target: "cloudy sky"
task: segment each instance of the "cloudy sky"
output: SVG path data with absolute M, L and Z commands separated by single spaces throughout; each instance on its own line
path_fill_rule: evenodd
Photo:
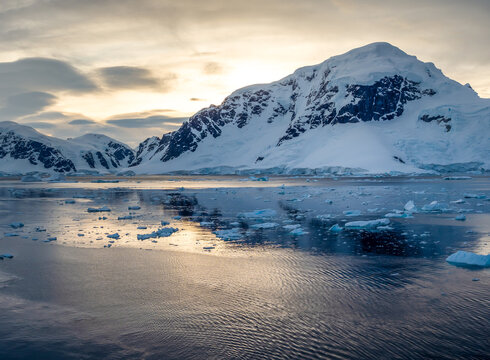
M 64 138 L 90 132 L 101 132 L 134 145 L 146 137 L 174 130 L 194 112 L 213 103 L 218 105 L 231 91 L 249 84 L 269 82 L 287 75 L 299 67 L 319 63 L 329 57 L 372 42 L 387 41 L 424 61 L 434 62 L 448 76 L 462 83 L 469 82 L 481 97 L 490 97 L 490 0 L 387 1 L 383 0 L 87 0 L 0 0 L 0 121 L 11 120 L 30 125 L 45 133 Z

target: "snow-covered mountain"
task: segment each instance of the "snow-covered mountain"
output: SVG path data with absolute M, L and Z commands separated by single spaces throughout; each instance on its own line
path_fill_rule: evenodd
M 195 114 L 177 130 L 159 138 L 153 137 L 140 144 L 132 169 L 139 173 L 163 173 L 176 171 L 233 173 L 237 171 L 258 170 L 266 172 L 287 172 L 291 173 L 340 171 L 349 172 L 382 173 L 391 171 L 416 172 L 425 169 L 464 171 L 490 168 L 490 99 L 480 99 L 469 85 L 462 85 L 448 78 L 431 63 L 425 63 L 387 43 L 374 43 L 329 59 L 318 65 L 301 68 L 279 81 L 267 84 L 249 86 L 235 91 L 218 106 L 211 105 Z
M 26 173 L 32 171 L 70 173 L 91 170 L 96 170 L 103 173 L 113 171 L 120 168 L 126 168 L 136 158 L 133 150 L 124 144 L 104 135 L 96 134 L 88 134 L 72 139 L 64 140 L 44 135 L 30 127 L 11 122 L 0 122 L 0 171 L 6 173 Z

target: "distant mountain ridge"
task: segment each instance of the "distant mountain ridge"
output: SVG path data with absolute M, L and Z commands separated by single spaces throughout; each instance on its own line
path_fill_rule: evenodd
M 431 63 L 422 62 L 387 43 L 373 43 L 329 59 L 318 65 L 301 68 L 283 79 L 269 84 L 254 85 L 235 91 L 218 106 L 213 105 L 198 112 L 174 132 L 145 140 L 138 148 L 132 170 L 141 173 L 190 172 L 232 173 L 238 171 L 252 171 L 294 173 L 339 170 L 372 173 L 395 171 L 410 172 L 434 168 L 461 171 L 489 168 L 490 150 L 490 99 L 482 99 L 468 86 L 464 86 L 448 78 Z
M 30 171 L 70 173 L 85 171 L 109 172 L 128 167 L 130 163 L 134 161 L 135 157 L 134 151 L 126 145 L 102 134 L 88 134 L 72 139 L 64 140 L 44 135 L 30 127 L 11 122 L 0 122 L 0 171 L 7 173 L 25 173 Z

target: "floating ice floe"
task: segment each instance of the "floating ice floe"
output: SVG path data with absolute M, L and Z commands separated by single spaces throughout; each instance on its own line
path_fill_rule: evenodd
M 299 227 L 295 229 L 290 232 L 289 231 L 289 235 L 295 236 L 299 236 L 308 234 L 308 232 L 306 232 L 300 227 Z
M 139 206 L 130 206 L 129 205 L 128 210 L 139 210 L 142 208 Z
M 481 267 L 490 267 L 490 254 L 485 255 L 481 255 L 470 252 L 463 251 L 459 251 L 446 258 L 446 261 L 451 264 L 460 266 Z
M 344 229 L 338 225 L 340 224 L 335 224 L 329 228 L 330 233 L 331 232 L 333 232 L 337 233 L 342 231 Z
M 463 214 L 461 214 L 457 216 L 456 215 L 455 220 L 461 221 L 465 221 L 466 220 L 466 216 Z
M 440 203 L 436 201 L 433 201 L 429 204 L 427 204 L 422 207 L 422 211 L 431 212 L 442 212 L 450 210 L 447 204 L 443 203 Z
M 117 239 L 121 238 L 119 237 L 121 236 L 117 233 L 113 233 L 115 234 L 111 234 L 107 235 L 108 238 Z
M 4 260 L 3 259 L 5 258 L 8 259 L 12 259 L 14 256 L 13 255 L 8 253 L 3 253 L 5 254 L 0 254 L 0 259 Z
M 370 229 L 375 228 L 379 226 L 385 226 L 389 224 L 390 220 L 387 218 L 382 218 L 384 219 L 380 219 L 365 221 L 359 221 L 349 222 L 345 224 L 345 228 L 354 229 Z
M 459 200 L 451 201 L 450 202 L 450 203 L 455 204 L 461 204 L 466 202 L 462 199 L 457 199 Z
M 449 176 L 447 177 L 442 178 L 445 180 L 468 180 L 472 179 L 472 177 L 466 176 Z
M 486 195 L 480 194 L 467 193 L 463 194 L 463 197 L 466 198 L 484 199 L 486 198 Z
M 14 222 L 9 225 L 9 226 L 15 229 L 21 228 L 24 227 L 24 224 L 20 222 Z
M 261 223 L 252 225 L 251 228 L 256 229 L 269 229 L 274 228 L 280 225 L 277 223 L 271 222 L 267 222 L 265 223 Z
M 96 208 L 89 208 L 88 207 L 87 212 L 91 213 L 100 212 L 109 212 L 112 210 L 106 206 L 102 206 L 104 207 Z
M 402 212 L 391 212 L 393 213 L 388 213 L 384 215 L 387 218 L 413 218 L 413 216 L 411 214 Z
M 234 228 L 230 229 L 225 229 L 214 231 L 213 234 L 214 234 L 219 238 L 226 241 L 233 240 L 237 240 L 241 239 L 242 236 L 239 228 Z
M 342 213 L 346 216 L 350 217 L 359 216 L 361 215 L 361 211 L 359 210 L 347 210 Z
M 161 225 L 164 226 L 169 225 L 169 222 L 165 221 L 161 221 Z
M 332 215 L 330 214 L 320 214 L 322 215 L 317 215 L 316 218 L 317 219 L 321 221 L 327 221 L 331 219 L 332 217 Z
M 269 218 L 274 217 L 278 214 L 275 210 L 269 209 L 260 209 L 262 210 L 257 210 L 250 212 L 239 213 L 237 216 L 240 218 Z
M 144 240 L 152 238 L 168 237 L 172 235 L 173 233 L 178 231 L 178 229 L 177 228 L 167 227 L 169 228 L 164 228 L 158 229 L 158 230 L 148 234 L 137 234 L 137 239 L 140 240 Z
M 288 230 L 293 230 L 301 227 L 301 225 L 299 224 L 288 224 L 290 225 L 285 225 L 284 224 L 283 229 Z
M 409 213 L 413 213 L 418 211 L 417 207 L 416 207 L 414 202 L 415 201 L 411 200 L 407 202 L 404 207 L 404 210 Z
M 77 202 L 75 200 L 69 199 L 67 200 L 65 200 L 65 204 L 74 204 Z
M 19 234 L 15 233 L 4 233 L 4 236 L 7 237 L 12 237 L 19 236 Z

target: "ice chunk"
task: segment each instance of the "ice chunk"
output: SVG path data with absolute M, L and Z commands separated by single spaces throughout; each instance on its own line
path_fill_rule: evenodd
M 24 224 L 20 222 L 14 222 L 9 225 L 9 226 L 15 229 L 17 229 L 25 226 L 24 225 Z
M 322 215 L 317 215 L 316 218 L 317 219 L 321 221 L 327 221 L 331 219 L 332 217 L 332 215 L 330 214 L 320 214 Z
M 481 199 L 485 199 L 486 197 L 487 196 L 480 194 L 482 195 L 478 194 L 466 193 L 462 196 L 464 196 L 464 198 L 470 198 Z
M 361 215 L 361 211 L 359 210 L 347 210 L 342 212 L 346 216 L 352 217 L 355 216 L 359 216 Z
M 0 259 L 6 258 L 8 259 L 12 259 L 14 256 L 13 255 L 8 253 L 3 253 L 5 254 L 0 254 Z
M 429 204 L 427 204 L 422 207 L 422 211 L 431 212 L 437 212 L 448 211 L 449 209 L 448 205 L 444 203 L 440 203 L 436 201 L 433 201 Z
M 282 227 L 286 230 L 293 230 L 301 227 L 301 225 L 299 224 L 288 224 L 290 225 L 285 225 Z
M 119 237 L 121 236 L 117 233 L 113 233 L 115 234 L 111 234 L 107 235 L 108 238 L 117 239 L 121 238 Z
M 271 222 L 266 222 L 268 223 L 264 223 L 256 224 L 252 225 L 251 228 L 256 229 L 269 229 L 277 227 L 279 224 Z
M 242 237 L 239 231 L 241 229 L 237 228 L 234 228 L 230 229 L 225 229 L 214 231 L 213 233 L 219 238 L 226 241 L 231 240 L 238 240 Z
M 87 212 L 91 213 L 98 212 L 109 212 L 112 210 L 107 207 L 108 206 L 102 206 L 104 207 L 96 208 L 89 208 L 88 207 Z
M 161 225 L 164 226 L 169 225 L 169 222 L 165 221 L 161 221 Z
M 289 234 L 295 236 L 299 236 L 304 235 L 309 233 L 307 232 L 306 232 L 300 227 L 298 228 L 297 228 L 291 231 Z
M 262 210 L 257 210 L 250 212 L 239 213 L 237 216 L 240 218 L 269 218 L 274 217 L 278 214 L 275 210 L 269 209 L 260 209 Z
M 417 209 L 413 200 L 410 200 L 405 204 L 404 209 L 407 212 L 412 213 L 417 212 Z
M 128 210 L 139 210 L 142 208 L 139 206 L 130 206 L 129 205 Z
M 454 265 L 463 266 L 490 267 L 490 254 L 485 255 L 481 255 L 470 252 L 463 251 L 459 251 L 446 258 L 446 261 Z
M 140 240 L 144 240 L 152 238 L 168 237 L 172 235 L 173 233 L 178 231 L 178 229 L 176 228 L 169 227 L 167 228 L 161 228 L 156 231 L 153 232 L 148 234 L 137 234 L 137 239 Z
M 69 200 L 65 200 L 65 204 L 74 204 L 77 202 L 75 200 L 67 199 Z
M 4 236 L 7 237 L 12 237 L 19 236 L 19 234 L 15 233 L 4 233 Z
M 333 232 L 337 233 L 342 231 L 344 229 L 338 225 L 340 224 L 335 224 L 329 228 L 330 233 L 331 232 Z
M 472 179 L 471 177 L 467 176 L 449 176 L 447 177 L 442 178 L 445 180 L 468 180 Z
M 382 218 L 384 219 L 379 219 L 367 221 L 359 221 L 349 222 L 345 224 L 345 228 L 356 229 L 370 229 L 375 228 L 379 226 L 385 226 L 389 224 L 390 220 L 386 218 Z
M 411 214 L 399 212 L 396 212 L 392 213 L 388 213 L 384 215 L 387 218 L 412 218 L 413 216 Z
M 460 204 L 465 203 L 465 201 L 461 199 L 457 199 L 459 200 L 452 201 L 449 203 L 456 204 Z
M 133 216 L 129 215 L 125 215 L 127 216 L 121 216 L 116 219 L 118 220 L 132 220 L 133 218 Z
M 463 214 L 461 214 L 457 216 L 456 215 L 455 220 L 461 221 L 465 221 L 466 220 L 466 216 Z

